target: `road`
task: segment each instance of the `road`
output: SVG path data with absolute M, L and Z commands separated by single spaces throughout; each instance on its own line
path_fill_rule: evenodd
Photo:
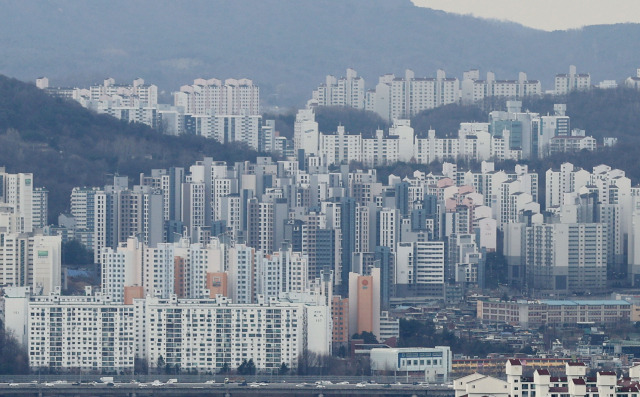
M 62 397 L 89 396 L 125 396 L 129 397 L 148 396 L 209 396 L 213 397 L 258 396 L 377 396 L 429 396 L 446 397 L 454 395 L 453 390 L 445 386 L 426 386 L 407 384 L 327 384 L 321 385 L 310 383 L 215 383 L 211 384 L 197 383 L 154 384 L 148 383 L 117 383 L 108 385 L 101 383 L 83 383 L 79 384 L 63 383 L 0 383 L 0 396 L 28 396 L 49 397 L 58 396 Z

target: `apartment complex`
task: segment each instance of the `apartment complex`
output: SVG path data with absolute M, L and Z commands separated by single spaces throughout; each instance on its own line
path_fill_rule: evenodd
M 21 330 L 26 328 L 30 366 L 34 369 L 40 368 L 63 369 L 76 368 L 84 371 L 131 372 L 137 359 L 145 359 L 151 369 L 157 367 L 159 362 L 186 370 L 217 371 L 226 365 L 235 368 L 245 359 L 253 359 L 257 368 L 276 370 L 284 363 L 290 367 L 295 367 L 300 356 L 307 351 L 327 355 L 331 350 L 331 323 L 330 310 L 321 297 L 291 294 L 278 299 L 261 299 L 254 305 L 232 304 L 227 298 L 219 296 L 213 299 L 178 299 L 175 295 L 167 299 L 154 298 L 136 299 L 130 304 L 115 302 L 105 295 L 89 292 L 87 296 L 62 296 L 55 292 L 48 296 L 10 295 L 6 296 L 14 316 L 10 325 Z

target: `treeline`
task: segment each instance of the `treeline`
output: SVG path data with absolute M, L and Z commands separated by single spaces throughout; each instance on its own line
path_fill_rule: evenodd
M 9 172 L 33 172 L 36 185 L 49 188 L 49 222 L 54 223 L 58 214 L 67 210 L 71 189 L 76 186 L 101 186 L 108 183 L 114 173 L 127 175 L 136 180 L 141 172 L 148 172 L 154 168 L 165 168 L 173 166 L 187 167 L 205 156 L 228 162 L 254 160 L 258 154 L 242 144 L 223 145 L 213 140 L 194 136 L 175 137 L 161 134 L 146 125 L 125 123 L 107 115 L 97 115 L 74 102 L 52 97 L 32 85 L 0 75 L 0 166 L 6 166 Z
M 491 353 L 512 353 L 515 351 L 510 346 L 500 343 L 495 343 L 480 341 L 475 339 L 458 337 L 453 333 L 445 329 L 439 332 L 436 331 L 432 321 L 422 321 L 410 319 L 400 319 L 400 330 L 399 347 L 422 347 L 449 346 L 453 354 L 463 354 L 469 356 L 485 356 Z
M 0 375 L 8 375 L 29 374 L 29 368 L 27 352 L 20 344 L 18 340 L 11 333 L 7 332 L 2 321 L 0 319 Z

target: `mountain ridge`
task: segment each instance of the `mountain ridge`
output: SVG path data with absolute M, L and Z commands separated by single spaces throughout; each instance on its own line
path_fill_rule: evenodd
M 550 88 L 554 74 L 567 72 L 569 64 L 575 64 L 580 72 L 591 72 L 594 82 L 606 79 L 622 79 L 632 74 L 640 64 L 640 42 L 628 37 L 640 37 L 640 24 L 597 25 L 576 30 L 547 32 L 508 22 L 482 19 L 414 6 L 409 0 L 331 0 L 319 2 L 309 0 L 215 1 L 194 0 L 188 5 L 169 1 L 135 2 L 116 0 L 107 4 L 61 0 L 12 2 L 3 0 L 0 18 L 0 34 L 8 43 L 0 48 L 0 73 L 31 81 L 42 74 L 49 77 L 52 85 L 89 85 L 110 76 L 124 83 L 141 76 L 167 93 L 200 77 L 232 78 L 247 77 L 260 84 L 264 104 L 281 106 L 302 105 L 327 74 L 339 75 L 350 66 L 366 78 L 368 88 L 373 88 L 379 75 L 387 73 L 402 74 L 406 68 L 414 69 L 416 76 L 433 76 L 439 67 L 459 79 L 464 70 L 479 68 L 483 74 L 491 70 L 500 79 L 515 79 L 519 71 L 526 71 L 530 79 L 540 79 L 544 88 Z

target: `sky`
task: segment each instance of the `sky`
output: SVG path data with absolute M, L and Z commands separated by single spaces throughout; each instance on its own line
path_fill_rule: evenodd
M 547 31 L 572 29 L 590 25 L 609 24 L 628 22 L 640 23 L 640 0 L 634 0 L 412 0 L 415 5 L 460 14 L 470 14 L 477 17 L 505 20 L 518 23 L 530 27 Z

